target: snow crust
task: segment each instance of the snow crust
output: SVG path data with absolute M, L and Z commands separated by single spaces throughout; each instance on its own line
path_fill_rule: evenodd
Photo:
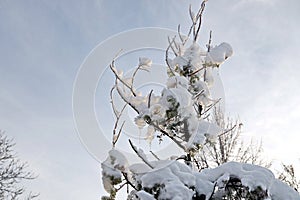
M 255 189 L 260 188 L 268 193 L 268 198 L 274 200 L 299 200 L 300 198 L 299 194 L 291 188 L 277 179 L 271 171 L 263 167 L 250 164 L 231 162 L 226 163 L 214 169 L 205 169 L 200 172 L 194 171 L 185 164 L 175 161 L 157 161 L 152 163 L 159 168 L 151 169 L 144 165 L 134 165 L 130 167 L 135 176 L 136 182 L 140 183 L 143 190 L 148 191 L 153 194 L 155 194 L 155 188 L 161 188 L 157 196 L 157 199 L 165 199 L 190 200 L 196 193 L 199 195 L 205 195 L 206 199 L 208 200 L 216 188 L 222 189 L 230 179 L 234 178 L 241 181 L 242 185 L 249 188 L 250 191 L 254 191 Z M 138 198 L 142 200 L 149 198 L 142 195 Z M 164 165 L 165 167 L 161 168 L 159 167 Z
M 148 200 L 154 200 L 156 199 L 152 196 L 154 195 L 151 195 L 148 193 L 142 190 L 142 191 L 135 192 L 137 193 L 135 194 L 137 198 L 135 199 L 139 200 L 137 199 Z
M 277 179 L 273 180 L 273 181 L 269 190 L 270 195 L 270 199 L 275 200 L 299 200 L 300 198 L 299 194 L 297 191 L 290 187 L 286 184 Z
M 206 58 L 206 62 L 207 62 L 218 65 L 222 64 L 226 59 L 233 55 L 233 50 L 230 44 L 224 42 L 219 45 L 215 47 L 212 48 L 208 54 Z
M 126 172 L 128 169 L 128 162 L 125 156 L 120 152 L 116 150 L 112 149 L 107 153 L 109 154 L 106 160 L 101 164 L 102 170 L 102 180 L 104 187 L 105 190 L 110 193 L 110 192 L 114 190 L 113 184 L 114 186 L 115 184 L 116 183 L 120 183 L 121 181 L 122 176 L 122 172 Z

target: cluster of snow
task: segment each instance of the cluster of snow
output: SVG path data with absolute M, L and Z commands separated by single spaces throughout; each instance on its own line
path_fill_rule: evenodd
M 226 193 L 225 192 L 229 182 L 234 179 L 242 184 L 249 192 L 260 190 L 265 194 L 264 199 L 281 200 L 300 200 L 299 193 L 275 178 L 274 174 L 266 168 L 250 164 L 231 162 L 226 163 L 214 169 L 205 169 L 200 172 L 194 170 L 185 164 L 174 160 L 167 160 L 151 161 L 152 168 L 143 163 L 135 164 L 129 166 L 123 154 L 116 150 L 109 151 L 109 157 L 102 165 L 104 177 L 110 177 L 104 182 L 107 190 L 112 190 L 112 185 L 110 181 L 121 177 L 120 171 L 125 172 L 137 189 L 132 191 L 129 195 L 127 199 L 146 200 L 162 199 L 183 200 L 191 200 L 196 197 L 208 200 L 212 197 L 222 199 Z
M 215 137 L 221 132 L 221 128 L 215 124 L 202 120 L 195 124 L 198 126 L 194 127 L 197 129 L 195 131 L 191 130 L 191 133 L 193 133 L 189 139 L 189 140 L 186 146 L 190 149 L 192 148 L 196 149 L 197 145 L 202 144 L 205 140 L 210 141 L 214 141 Z M 190 125 L 190 127 L 196 126 L 194 125 Z
M 233 50 L 230 44 L 224 42 L 219 45 L 211 49 L 206 58 L 206 62 L 210 63 L 214 65 L 220 65 L 228 58 L 233 55 Z
M 113 149 L 109 151 L 109 155 L 107 159 L 101 164 L 102 170 L 102 180 L 104 188 L 108 193 L 110 193 L 115 190 L 114 185 L 121 183 L 122 179 L 122 172 L 127 172 L 128 168 L 128 162 L 125 156 L 120 152 L 116 150 Z
M 209 89 L 213 86 L 214 81 L 211 69 L 217 63 L 213 63 L 212 59 L 217 58 L 224 54 L 224 60 L 232 55 L 232 50 L 229 44 L 224 43 L 211 49 L 209 53 L 201 49 L 197 43 L 193 43 L 187 48 L 181 46 L 176 57 L 172 59 L 168 59 L 169 67 L 172 72 L 166 82 L 166 87 L 162 90 L 160 95 L 152 94 L 150 91 L 148 95 L 143 96 L 136 92 L 132 85 L 135 77 L 123 77 L 122 72 L 118 72 L 115 68 L 113 70 L 118 78 L 117 83 L 117 90 L 122 99 L 137 111 L 138 115 L 134 120 L 138 128 L 142 129 L 146 127 L 147 129 L 148 140 L 151 142 L 157 132 L 162 132 L 166 133 L 170 136 L 180 138 L 177 142 L 187 152 L 194 149 L 198 149 L 202 145 L 208 140 L 212 139 L 220 130 L 213 124 L 203 119 L 201 115 L 214 104 L 217 100 L 211 98 Z M 139 69 L 149 70 L 151 66 L 152 62 L 149 58 L 139 58 Z

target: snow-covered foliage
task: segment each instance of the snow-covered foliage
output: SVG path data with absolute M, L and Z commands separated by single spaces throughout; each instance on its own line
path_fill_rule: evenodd
M 138 191 L 134 191 L 129 195 L 128 199 L 144 199 L 144 194 L 148 195 L 146 199 L 215 199 L 225 199 L 229 197 L 228 193 L 231 193 L 231 197 L 250 199 L 272 199 L 276 200 L 291 199 L 300 199 L 299 194 L 294 190 L 284 183 L 281 182 L 275 178 L 272 172 L 265 168 L 254 165 L 234 162 L 230 162 L 213 169 L 206 169 L 200 172 L 194 171 L 186 165 L 179 162 L 165 161 L 157 161 L 152 164 L 158 168 L 144 170 L 148 167 L 140 165 L 140 169 L 145 168 L 140 173 L 136 166 L 134 170 L 131 170 L 134 175 L 134 179 L 137 186 L 144 193 L 139 193 Z M 160 164 L 168 167 L 159 168 Z M 168 166 L 165 162 L 169 162 Z
M 107 159 L 101 164 L 102 170 L 102 179 L 103 185 L 105 190 L 113 196 L 115 196 L 116 190 L 114 186 L 122 182 L 122 173 L 126 173 L 128 170 L 128 163 L 126 158 L 123 154 L 116 150 L 113 149 L 109 151 L 109 155 Z
M 178 161 L 170 160 L 161 160 L 151 162 L 152 168 L 145 164 L 133 164 L 127 168 L 131 176 L 131 183 L 136 188 L 128 195 L 128 199 L 150 200 L 155 199 L 171 199 L 175 200 L 210 199 L 262 199 L 283 200 L 287 199 L 294 200 L 300 199 L 299 193 L 284 183 L 275 178 L 274 174 L 266 168 L 250 164 L 231 162 L 226 163 L 216 168 L 210 169 L 205 169 L 200 172 L 193 170 L 187 165 Z M 104 174 L 106 174 L 106 170 L 112 174 L 116 173 L 110 171 L 119 170 L 117 164 L 114 169 L 103 168 Z M 121 156 L 120 160 L 123 160 L 123 156 Z M 116 177 L 120 177 L 118 173 Z
M 136 92 L 132 85 L 132 80 L 134 80 L 134 75 L 131 77 L 123 77 L 112 63 L 111 68 L 116 76 L 116 89 L 121 98 L 135 110 L 137 114 L 135 121 L 136 125 L 140 128 L 147 126 L 149 133 L 149 139 L 152 140 L 155 130 L 159 138 L 168 137 L 172 139 L 180 148 L 187 152 L 196 151 L 206 142 L 221 132 L 217 125 L 209 122 L 206 118 L 209 110 L 217 104 L 220 99 L 212 99 L 209 90 L 213 84 L 213 77 L 211 71 L 214 65 L 207 61 L 210 56 L 207 51 L 202 50 L 198 44 L 194 42 L 186 48 L 182 45 L 180 51 L 173 50 L 177 56 L 172 59 L 167 58 L 167 62 L 169 71 L 169 77 L 166 81 L 166 86 L 159 95 L 149 92 L 147 96 L 142 96 Z M 149 69 L 151 65 L 151 60 L 147 58 L 140 58 L 138 67 L 135 73 L 139 70 Z M 170 47 L 174 44 L 170 42 Z
M 190 43 L 179 33 L 180 42 L 169 38 L 169 45 L 166 51 L 166 64 L 168 76 L 165 86 L 159 94 L 154 94 L 152 90 L 144 97 L 134 86 L 134 80 L 137 73 L 141 70 L 150 71 L 152 60 L 146 57 L 140 58 L 136 70 L 128 77 L 118 70 L 113 61 L 110 67 L 116 78 L 112 92 L 116 92 L 124 102 L 124 108 L 127 104 L 136 112 L 135 123 L 138 129 L 147 129 L 147 139 L 150 143 L 154 139 L 163 140 L 167 137 L 179 147 L 184 155 L 174 158 L 170 152 L 170 158 L 166 160 L 161 160 L 157 157 L 157 161 L 149 160 L 143 150 L 136 146 L 129 140 L 129 144 L 143 163 L 128 164 L 126 156 L 114 148 L 122 131 L 123 123 L 117 132 L 119 120 L 123 110 L 117 111 L 112 99 L 113 110 L 117 118 L 113 133 L 112 149 L 109 153 L 108 157 L 102 164 L 102 177 L 105 190 L 111 195 L 102 199 L 115 199 L 117 193 L 124 185 L 128 185 L 128 200 L 151 200 L 155 199 L 166 200 L 186 200 L 199 199 L 203 200 L 214 199 L 300 199 L 299 194 L 295 191 L 275 178 L 272 172 L 265 168 L 259 166 L 234 162 L 226 163 L 216 168 L 200 169 L 196 155 L 205 145 L 210 144 L 224 131 L 215 123 L 210 120 L 210 112 L 217 106 L 220 99 L 214 99 L 211 95 L 211 89 L 214 84 L 214 77 L 212 71 L 218 69 L 233 53 L 232 47 L 226 42 L 216 46 L 211 46 L 211 36 L 207 45 L 207 50 L 202 49 L 197 42 L 202 16 L 206 1 L 204 0 L 197 14 L 190 12 L 193 23 L 187 38 L 193 37 Z M 169 58 L 168 54 L 171 49 L 175 57 Z

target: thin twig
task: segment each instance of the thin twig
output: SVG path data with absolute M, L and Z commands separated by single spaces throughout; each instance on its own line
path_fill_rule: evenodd
M 125 182 L 121 185 L 120 184 L 119 188 L 115 189 L 118 191 L 121 190 L 124 186 L 128 184 L 127 181 Z
M 204 120 L 209 118 L 210 114 L 209 112 L 207 115 L 202 118 Z
M 203 94 L 205 90 L 203 88 L 201 91 L 196 94 L 193 98 L 193 99 L 197 99 L 199 96 Z
M 199 172 L 200 168 L 198 161 L 193 157 L 193 162 L 196 163 L 196 166 L 197 168 Z
M 137 108 L 129 101 L 125 98 L 120 90 L 119 86 L 118 88 L 118 82 L 117 84 L 118 79 L 115 80 L 116 89 L 118 93 L 124 102 L 125 102 L 133 109 L 139 114 L 139 112 Z
M 234 130 L 235 129 L 237 125 L 235 124 L 234 126 L 227 130 L 226 130 L 222 133 L 217 136 L 220 137 L 223 135 L 224 135 L 229 132 Z
M 114 132 L 113 143 L 113 147 L 115 147 L 115 145 L 117 142 L 121 134 L 123 127 L 125 123 L 125 122 L 124 120 L 121 126 L 117 135 L 116 136 Z
M 187 75 L 189 76 L 193 76 L 194 75 L 205 68 L 206 67 L 201 67 L 203 68 L 200 68 L 193 72 Z
M 144 66 L 142 65 L 138 65 L 138 68 L 137 66 L 131 78 L 131 87 L 133 91 L 133 85 L 134 79 L 136 75 L 139 70 L 143 70 L 149 72 L 149 70 L 141 68 Z
M 177 28 L 178 35 L 182 44 L 184 43 L 184 40 L 182 35 L 181 34 L 180 27 L 180 23 Z
M 110 65 L 110 68 L 115 75 L 117 79 L 119 79 L 124 85 L 130 89 L 130 86 L 122 80 L 121 76 L 120 78 L 116 70 L 116 68 L 114 64 L 115 62 L 115 60 L 123 50 L 124 49 L 120 49 L 114 57 Z M 135 93 L 132 91 L 134 95 L 135 97 Z
M 189 33 L 193 30 L 193 36 L 195 36 L 196 31 L 195 33 L 195 28 L 197 21 L 197 17 L 193 14 L 191 4 L 189 7 L 189 11 L 190 17 L 192 21 L 192 25 L 191 25 Z
M 215 101 L 212 105 L 210 105 L 208 109 L 207 109 L 201 114 L 205 114 L 206 113 L 211 109 L 218 103 L 220 102 L 221 98 L 219 98 L 219 99 Z
M 152 151 L 149 152 L 158 160 L 160 160 L 160 158 Z
M 168 52 L 171 46 L 175 39 L 175 36 L 172 41 L 172 43 L 169 43 L 169 45 L 166 50 L 165 55 L 166 55 L 165 58 L 166 63 L 169 69 L 173 76 L 175 76 L 175 73 L 170 65 L 168 57 Z
M 114 59 L 110 65 L 110 68 L 115 75 L 116 79 L 117 79 L 125 86 L 130 90 L 134 97 L 135 95 L 136 97 L 136 94 L 133 89 L 132 86 L 128 85 L 128 83 L 127 83 L 122 79 L 124 78 L 122 78 L 118 75 L 118 71 L 117 73 L 114 63 Z
M 141 158 L 142 161 L 152 169 L 155 167 L 151 165 L 153 164 L 150 164 L 148 160 L 139 153 L 141 152 L 138 151 L 136 146 L 134 146 L 130 139 L 128 140 L 130 145 L 134 151 L 138 156 L 140 158 Z
M 138 189 L 134 186 L 134 184 L 130 182 L 128 178 L 126 173 L 124 172 L 122 172 L 123 175 L 126 181 L 130 186 L 136 190 Z
M 191 20 L 192 20 L 192 24 L 189 29 L 187 36 L 187 38 L 183 44 L 184 46 L 185 44 L 188 40 L 188 37 L 189 39 L 192 32 L 194 25 L 195 27 L 194 17 L 192 13 L 191 5 L 189 5 L 189 12 Z
M 205 8 L 205 4 L 207 0 L 203 0 L 201 4 L 201 6 L 197 14 L 196 18 L 198 22 L 198 25 L 197 30 L 194 36 L 194 42 L 196 42 L 198 38 L 199 33 L 202 23 L 202 16 Z
M 171 41 L 169 36 L 168 39 L 169 46 L 168 49 L 171 48 L 175 56 L 178 56 L 178 54 L 175 50 L 172 44 L 174 44 L 177 49 L 175 41 L 176 36 L 175 35 Z
M 198 105 L 194 103 L 193 106 L 194 109 L 197 114 L 197 116 L 200 116 L 199 109 L 198 110 Z
M 110 92 L 110 102 L 112 106 L 113 111 L 116 117 L 118 118 L 120 114 L 121 111 L 122 113 L 125 108 L 127 104 L 127 103 L 124 105 L 120 112 L 117 110 L 113 100 L 113 92 L 115 88 L 116 90 L 116 86 L 113 86 Z
M 151 96 L 153 92 L 153 89 L 152 89 L 149 94 L 148 99 L 148 108 L 150 108 L 151 104 Z
M 210 30 L 209 39 L 209 41 L 207 45 L 207 52 L 210 52 L 212 39 L 212 30 Z
M 115 114 L 116 119 L 113 130 L 113 135 L 112 144 L 114 148 L 120 136 L 122 129 L 124 125 L 125 121 L 122 123 L 121 128 L 120 128 L 118 133 L 116 133 L 117 127 L 119 123 L 119 121 L 127 105 L 127 103 L 123 106 L 120 112 L 117 109 L 114 103 L 113 98 L 113 92 L 116 87 L 115 86 L 111 89 L 110 94 L 110 99 L 112 100 L 110 100 L 114 114 Z

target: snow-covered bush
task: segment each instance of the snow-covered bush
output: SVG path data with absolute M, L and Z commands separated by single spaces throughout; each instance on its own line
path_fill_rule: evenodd
M 186 37 L 178 31 L 179 40 L 169 39 L 169 45 L 166 51 L 166 64 L 168 76 L 165 87 L 160 94 L 154 94 L 153 89 L 144 97 L 134 86 L 134 80 L 137 73 L 141 70 L 150 71 L 152 62 L 149 58 L 140 58 L 138 66 L 130 76 L 126 76 L 116 67 L 113 59 L 110 67 L 116 78 L 114 87 L 111 92 L 113 110 L 116 116 L 116 121 L 113 131 L 112 149 L 109 153 L 108 157 L 102 164 L 102 177 L 104 188 L 110 195 L 101 199 L 116 199 L 116 193 L 127 184 L 128 199 L 152 200 L 156 199 L 167 200 L 184 200 L 197 199 L 201 200 L 216 199 L 300 199 L 299 194 L 294 190 L 274 177 L 273 173 L 267 169 L 256 165 L 234 162 L 229 162 L 214 168 L 200 169 L 197 153 L 202 151 L 203 147 L 214 142 L 218 135 L 223 134 L 227 130 L 222 130 L 216 123 L 212 123 L 210 113 L 219 103 L 221 99 L 214 99 L 211 94 L 211 89 L 214 84 L 213 72 L 217 70 L 233 53 L 232 47 L 226 42 L 216 46 L 211 45 L 211 34 L 205 51 L 197 42 L 202 20 L 201 19 L 206 1 L 204 0 L 198 12 L 195 14 L 190 10 L 192 25 Z M 154 155 L 158 160 L 149 160 L 143 150 L 136 146 L 129 139 L 129 144 L 142 162 L 137 164 L 128 163 L 125 155 L 115 148 L 121 133 L 124 122 L 120 124 L 120 119 L 126 106 L 130 107 L 136 112 L 135 123 L 138 128 L 147 130 L 147 138 L 150 142 L 155 139 L 162 140 L 168 138 L 181 149 L 184 155 L 175 157 L 170 153 L 169 159 L 163 160 Z M 113 95 L 115 91 L 124 102 L 124 105 L 120 111 L 114 104 Z M 169 58 L 169 50 L 173 52 L 174 58 Z

